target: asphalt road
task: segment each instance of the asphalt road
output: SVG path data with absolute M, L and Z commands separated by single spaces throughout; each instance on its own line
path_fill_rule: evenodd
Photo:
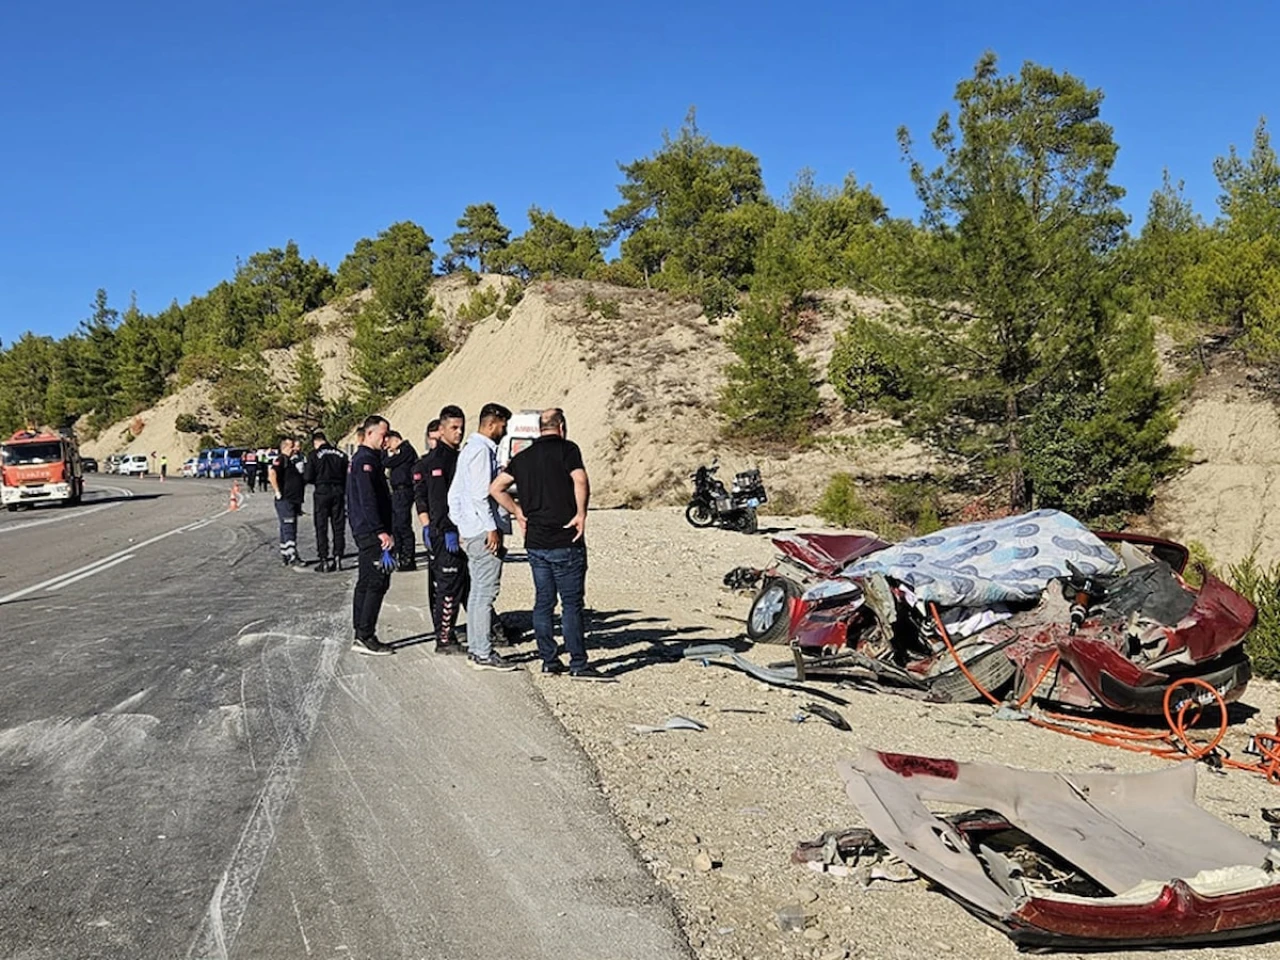
M 84 505 L 0 514 L 0 905 L 0 953 L 11 958 L 272 957 L 686 957 L 671 911 L 637 862 L 598 794 L 589 766 L 519 676 L 477 673 L 419 643 L 376 661 L 349 652 L 350 576 L 285 570 L 277 561 L 272 501 L 261 494 L 228 513 L 226 482 L 105 477 L 92 478 Z M 420 574 L 400 575 L 384 623 L 399 637 L 421 634 Z

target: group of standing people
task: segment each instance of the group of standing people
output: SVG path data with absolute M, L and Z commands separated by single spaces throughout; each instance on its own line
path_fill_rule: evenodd
M 533 625 L 542 672 L 592 679 L 602 677 L 588 662 L 583 617 L 587 557 L 585 534 L 590 485 L 579 448 L 568 439 L 564 410 L 548 409 L 539 414 L 539 438 L 501 467 L 497 454 L 512 412 L 500 403 L 483 405 L 475 431 L 466 439 L 465 411 L 447 404 L 428 426 L 423 457 L 381 415 L 368 416 L 357 433 L 358 445 L 350 460 L 316 431 L 311 453 L 301 462 L 293 440 L 285 438 L 267 476 L 276 497 L 282 560 L 287 567 L 303 566 L 296 547 L 296 526 L 307 482 L 315 485 L 314 508 L 318 556 L 316 571 L 340 570 L 345 546 L 344 511 L 357 549 L 357 579 L 353 600 L 354 651 L 369 655 L 389 655 L 395 650 L 376 636 L 380 609 L 394 570 L 417 570 L 412 513 L 417 512 L 428 562 L 427 597 L 440 655 L 463 650 L 458 634 L 458 614 L 465 608 L 469 619 L 465 628 L 467 664 L 476 669 L 509 672 L 518 669 L 494 650 L 495 611 L 513 518 L 520 525 L 536 591 Z M 562 606 L 562 628 L 569 664 L 560 661 L 553 633 L 556 602 Z

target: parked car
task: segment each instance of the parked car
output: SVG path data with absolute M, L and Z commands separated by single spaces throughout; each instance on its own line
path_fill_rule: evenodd
M 119 464 L 117 472 L 121 475 L 146 476 L 149 472 L 149 460 L 146 454 L 132 454 L 124 457 Z
M 243 449 L 224 447 L 211 450 L 208 470 L 211 477 L 219 479 L 243 476 Z
M 756 642 L 789 644 L 799 655 L 796 662 L 802 678 L 867 677 L 935 701 L 973 701 L 981 696 L 974 680 L 994 694 L 1006 691 L 1018 702 L 1034 699 L 1075 709 L 1160 715 L 1167 690 L 1180 678 L 1196 677 L 1211 685 L 1228 703 L 1240 697 L 1252 674 L 1243 644 L 1258 615 L 1250 601 L 1206 571 L 1198 589 L 1182 577 L 1189 555 L 1186 546 L 1138 534 L 1091 532 L 1074 518 L 1050 509 L 1019 516 L 950 528 L 892 545 L 868 533 L 784 533 L 773 539 L 781 555 L 773 569 L 748 572 L 764 577 L 748 615 L 747 635 Z
M 105 468 L 104 472 L 108 474 L 114 474 L 118 473 L 120 464 L 123 459 L 122 455 L 112 454 L 107 457 L 105 461 Z
M 192 477 L 196 476 L 197 457 L 190 457 L 183 462 L 180 469 L 180 476 L 185 477 Z
M 88 457 L 81 457 L 82 472 L 87 473 L 99 473 L 99 464 L 96 458 Z

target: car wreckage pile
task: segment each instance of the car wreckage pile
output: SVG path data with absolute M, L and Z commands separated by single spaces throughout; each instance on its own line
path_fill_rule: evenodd
M 1064 721 L 1090 714 L 1164 715 L 1177 730 L 1204 705 L 1216 705 L 1225 729 L 1226 704 L 1240 697 L 1252 675 L 1242 642 L 1257 618 L 1251 602 L 1205 571 L 1198 589 L 1183 579 L 1189 551 L 1172 541 L 1138 535 L 1095 533 L 1067 514 L 1044 510 L 1013 517 L 955 527 L 893 545 L 869 534 L 784 533 L 773 540 L 781 556 L 770 570 L 736 569 L 724 578 L 729 586 L 759 585 L 748 617 L 748 636 L 756 642 L 789 644 L 793 662 L 760 668 L 727 649 L 702 648 L 685 654 L 708 659 L 725 656 L 760 679 L 792 687 L 825 679 L 878 686 L 935 703 L 985 699 L 1025 718 L 1031 705 L 1070 710 Z M 1143 775 L 1045 773 L 864 749 L 856 761 L 838 765 L 848 792 L 868 824 L 800 844 L 793 859 L 825 872 L 849 873 L 888 857 L 906 864 L 1025 949 L 1067 949 L 1171 946 L 1250 939 L 1280 932 L 1280 846 L 1251 839 L 1194 805 L 1195 763 Z M 974 807 L 967 813 L 935 816 L 925 801 Z M 1269 778 L 1280 770 L 1280 739 L 1259 734 L 1271 744 Z M 1150 751 L 1183 758 L 1211 755 L 1217 739 L 1205 750 Z

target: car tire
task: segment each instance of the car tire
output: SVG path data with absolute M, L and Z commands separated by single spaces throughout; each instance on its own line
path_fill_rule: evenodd
M 802 592 L 799 584 L 787 577 L 775 576 L 766 578 L 752 603 L 747 619 L 747 637 L 755 643 L 774 644 L 784 644 L 789 641 L 791 600 L 800 596 Z
M 1000 647 L 995 647 L 965 663 L 966 668 L 985 689 L 996 695 L 1013 678 L 1017 668 Z M 955 667 L 929 681 L 930 699 L 936 702 L 972 702 L 983 700 L 984 696 L 959 668 Z

